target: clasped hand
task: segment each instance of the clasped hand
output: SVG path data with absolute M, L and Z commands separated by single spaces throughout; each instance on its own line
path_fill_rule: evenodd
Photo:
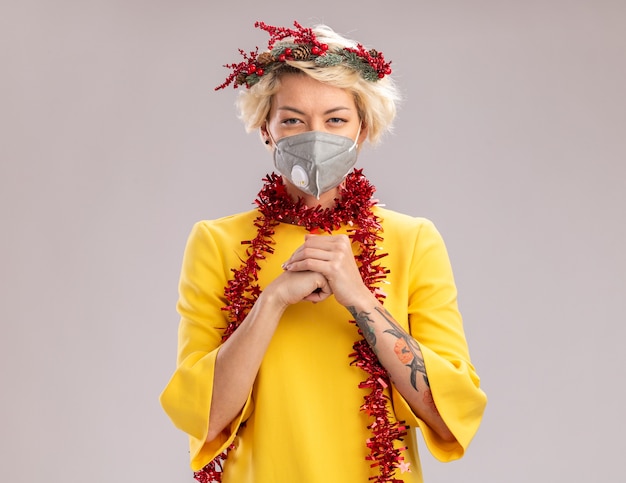
M 315 302 L 320 302 L 333 294 L 338 302 L 347 307 L 356 304 L 355 300 L 370 292 L 363 283 L 353 254 L 350 239 L 345 235 L 306 235 L 304 243 L 299 247 L 283 265 L 284 272 L 271 284 L 285 305 L 290 305 L 304 300 Z

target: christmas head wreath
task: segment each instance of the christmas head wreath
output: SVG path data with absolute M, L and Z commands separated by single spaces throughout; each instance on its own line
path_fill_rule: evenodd
M 319 41 L 312 29 L 301 26 L 298 22 L 294 21 L 294 29 L 283 27 L 276 27 L 268 25 L 263 22 L 255 22 L 255 27 L 265 31 L 269 34 L 268 50 L 260 53 L 258 47 L 247 53 L 241 49 L 238 49 L 244 60 L 238 63 L 223 65 L 233 71 L 223 83 L 216 87 L 215 91 L 233 84 L 234 89 L 243 86 L 249 88 L 258 82 L 265 75 L 288 61 L 300 61 L 313 62 L 316 66 L 325 67 L 341 65 L 351 68 L 360 74 L 365 80 L 374 82 L 391 73 L 390 62 L 386 61 L 382 53 L 372 49 L 367 49 L 358 42 L 355 47 L 331 48 L 326 44 Z

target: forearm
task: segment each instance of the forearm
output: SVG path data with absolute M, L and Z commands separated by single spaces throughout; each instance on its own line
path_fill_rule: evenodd
M 433 400 L 423 356 L 418 342 L 397 323 L 391 315 L 373 296 L 358 301 L 357 305 L 351 305 L 347 307 L 358 325 L 367 341 L 388 373 L 395 387 L 406 400 L 418 417 L 422 420 L 445 441 L 454 441 L 454 437 L 440 415 Z
M 284 310 L 284 306 L 277 302 L 270 293 L 261 295 L 248 315 L 236 330 L 222 346 L 218 353 L 216 361 L 207 441 L 214 439 L 237 415 L 245 404 L 256 377 L 264 355 Z
M 315 302 L 325 300 L 331 293 L 324 275 L 312 271 L 296 272 L 284 271 L 265 288 L 244 320 L 218 351 L 216 362 L 207 440 L 212 440 L 235 418 L 243 406 L 253 385 L 264 356 L 284 311 L 288 306 L 306 300 Z

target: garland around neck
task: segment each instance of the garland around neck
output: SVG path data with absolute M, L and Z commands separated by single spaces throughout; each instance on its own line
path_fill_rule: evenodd
M 225 288 L 227 303 L 222 309 L 228 313 L 230 321 L 223 334 L 223 341 L 229 338 L 243 321 L 261 293 L 258 283 L 258 273 L 264 260 L 274 252 L 273 237 L 276 227 L 283 222 L 299 225 L 311 232 L 324 232 L 331 233 L 344 225 L 350 226 L 348 235 L 353 243 L 357 243 L 359 250 L 355 257 L 363 282 L 382 304 L 385 295 L 376 285 L 384 280 L 388 271 L 378 261 L 387 255 L 380 252 L 377 243 L 382 241 L 382 225 L 372 209 L 378 203 L 372 197 L 375 190 L 359 169 L 347 175 L 334 208 L 307 207 L 300 198 L 296 203 L 291 199 L 280 176 L 273 173 L 264 178 L 265 183 L 255 202 L 258 207 L 259 214 L 253 223 L 258 232 L 254 239 L 241 241 L 247 246 L 245 259 L 239 269 L 232 269 L 233 277 Z M 370 449 L 366 458 L 370 466 L 378 468 L 378 475 L 369 479 L 378 483 L 401 482 L 394 477 L 396 469 L 410 471 L 402 453 L 407 447 L 395 448 L 394 441 L 401 441 L 407 433 L 408 428 L 403 421 L 392 421 L 388 407 L 388 396 L 384 393 L 390 384 L 389 376 L 364 338 L 362 332 L 358 328 L 359 339 L 354 344 L 350 364 L 358 367 L 366 373 L 366 377 L 358 387 L 369 390 L 360 409 L 373 420 L 368 427 L 372 435 L 363 443 Z M 195 479 L 201 483 L 221 482 L 221 477 L 228 454 L 235 447 L 232 443 L 227 449 L 194 475 Z

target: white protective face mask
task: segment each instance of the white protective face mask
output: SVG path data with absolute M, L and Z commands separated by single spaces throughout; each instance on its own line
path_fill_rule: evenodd
M 294 185 L 299 189 L 319 199 L 322 194 L 338 186 L 350 171 L 356 162 L 358 151 L 358 146 L 357 142 L 361 129 L 360 127 L 355 140 L 342 136 L 319 131 L 310 131 L 283 138 L 275 142 L 274 157 L 274 164 L 277 170 Z

